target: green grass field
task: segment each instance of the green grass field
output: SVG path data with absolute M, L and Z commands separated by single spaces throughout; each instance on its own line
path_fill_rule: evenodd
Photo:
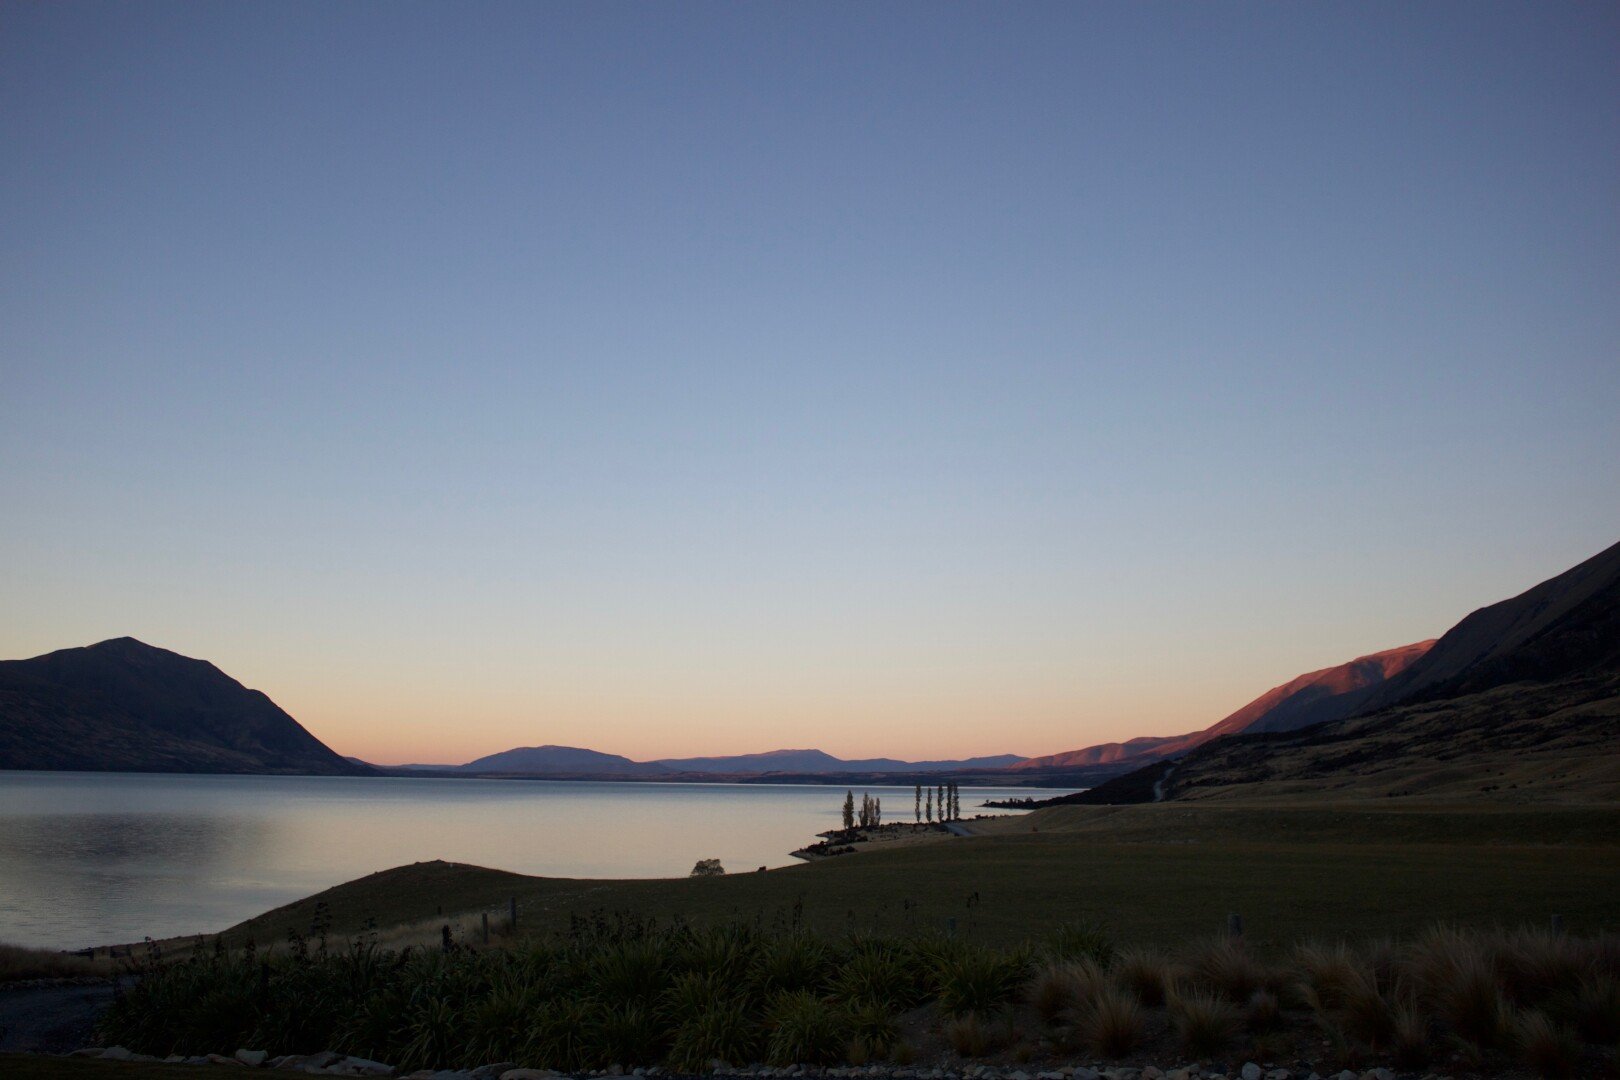
M 442 863 L 419 864 L 373 875 L 256 918 L 228 932 L 228 943 L 284 941 L 292 930 L 308 933 L 322 902 L 337 936 L 363 927 L 448 922 L 475 941 L 481 909 L 502 920 L 510 896 L 518 898 L 522 933 L 548 933 L 598 909 L 710 923 L 734 920 L 785 923 L 797 918 L 815 930 L 901 932 L 956 924 L 958 933 L 989 943 L 1012 943 L 1079 919 L 1101 922 L 1123 943 L 1174 944 L 1222 930 L 1229 911 L 1243 915 L 1251 943 L 1264 947 L 1313 938 L 1365 938 L 1410 934 L 1441 920 L 1480 927 L 1546 924 L 1555 912 L 1582 933 L 1620 929 L 1620 809 L 1609 806 L 1419 806 L 1375 802 L 1326 806 L 1168 804 L 1134 807 L 1065 807 L 985 826 L 989 834 L 721 878 L 625 881 L 544 879 Z

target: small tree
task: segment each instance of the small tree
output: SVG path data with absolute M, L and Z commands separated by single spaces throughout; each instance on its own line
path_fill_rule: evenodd
M 726 874 L 721 862 L 718 858 L 699 859 L 689 876 L 693 877 L 720 876 Z
M 881 797 L 874 797 L 873 804 L 873 819 L 872 823 L 875 828 L 881 826 L 882 813 L 881 808 Z
M 934 818 L 934 793 L 931 786 L 926 793 L 925 814 L 927 822 L 932 823 Z
M 846 831 L 853 829 L 855 825 L 855 806 L 852 789 L 846 793 L 846 798 L 843 805 L 842 815 L 843 827 Z
M 952 787 L 953 819 L 957 820 L 961 820 L 960 791 L 959 784 L 953 782 Z
M 948 806 L 945 795 L 945 785 L 942 783 L 937 786 L 936 804 L 939 808 L 938 813 L 938 820 L 944 823 L 948 818 Z
M 915 785 L 915 797 L 914 814 L 916 823 L 921 823 L 922 819 L 922 785 L 919 783 Z

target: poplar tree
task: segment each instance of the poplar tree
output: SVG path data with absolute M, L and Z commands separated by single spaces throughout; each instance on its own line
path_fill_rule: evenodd
M 848 831 L 854 828 L 855 820 L 854 801 L 852 789 L 846 793 L 846 798 L 843 805 L 842 817 L 844 830 Z
M 914 813 L 916 822 L 921 824 L 922 818 L 922 786 L 920 783 L 915 785 L 915 798 Z
M 934 793 L 931 786 L 926 792 L 925 813 L 927 822 L 932 823 L 934 818 Z

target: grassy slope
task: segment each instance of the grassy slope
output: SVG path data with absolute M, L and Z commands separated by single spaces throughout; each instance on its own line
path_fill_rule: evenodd
M 475 931 L 478 909 L 504 912 L 508 896 L 518 896 L 525 931 L 550 931 L 596 909 L 707 921 L 788 919 L 799 904 L 807 924 L 827 931 L 941 927 L 954 916 L 960 931 L 987 941 L 1016 941 L 1075 919 L 1100 919 L 1124 941 L 1177 942 L 1220 929 L 1229 910 L 1243 913 L 1252 939 L 1262 944 L 1341 935 L 1358 938 L 1411 932 L 1442 918 L 1477 925 L 1545 923 L 1550 913 L 1564 914 L 1573 930 L 1620 929 L 1620 808 L 1605 805 L 1551 807 L 1390 805 L 1380 801 L 1331 805 L 1166 804 L 1134 807 L 1064 807 L 984 828 L 988 835 L 724 878 L 626 881 L 543 879 L 441 863 L 419 864 L 373 875 L 256 918 L 229 932 L 227 940 L 272 943 L 311 925 L 318 900 L 328 903 L 336 933 L 349 932 L 370 918 L 383 927 L 438 917 Z

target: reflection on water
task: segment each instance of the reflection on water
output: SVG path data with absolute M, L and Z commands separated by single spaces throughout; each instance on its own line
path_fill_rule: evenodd
M 415 861 L 444 859 L 558 877 L 683 877 L 699 858 L 718 857 L 731 872 L 790 863 L 787 852 L 838 823 L 843 789 L 803 785 L 660 784 L 374 778 L 213 776 L 0 772 L 0 940 L 67 948 L 219 930 L 263 910 L 374 871 Z M 869 788 L 888 804 L 890 820 L 911 812 L 912 788 Z M 964 813 L 989 796 L 1031 793 L 1031 789 L 962 789 Z

